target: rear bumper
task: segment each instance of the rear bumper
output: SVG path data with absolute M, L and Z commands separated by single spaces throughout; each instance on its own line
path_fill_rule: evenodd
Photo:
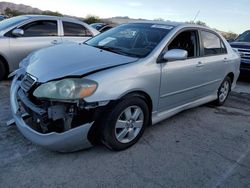
M 22 114 L 20 114 L 19 105 L 17 99 L 17 92 L 19 88 L 19 82 L 15 77 L 11 85 L 10 98 L 12 114 L 18 129 L 27 139 L 36 144 L 46 148 L 50 150 L 62 152 L 70 152 L 88 148 L 90 148 L 92 145 L 88 139 L 88 133 L 92 125 L 92 123 L 87 123 L 62 133 L 58 133 L 54 132 L 46 134 L 43 134 L 31 128 L 25 121 L 22 117 Z

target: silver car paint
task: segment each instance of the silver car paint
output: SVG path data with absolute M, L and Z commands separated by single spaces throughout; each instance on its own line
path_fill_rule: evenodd
M 186 100 L 186 95 L 197 87 L 204 88 L 206 85 L 205 92 L 200 90 L 198 91 L 203 93 L 202 97 L 216 93 L 222 81 L 228 73 L 232 72 L 235 76 L 233 87 L 235 86 L 239 73 L 239 57 L 232 49 L 226 40 L 220 35 L 227 48 L 228 54 L 217 56 L 203 57 L 184 60 L 186 61 L 177 61 L 159 64 L 157 64 L 157 59 L 168 42 L 180 31 L 191 29 L 202 29 L 206 30 L 208 29 L 200 26 L 192 26 L 181 24 L 170 32 L 166 37 L 150 55 L 144 59 L 140 59 L 135 63 L 121 67 L 112 70 L 112 75 L 109 70 L 88 76 L 88 78 L 96 81 L 100 84 L 96 92 L 91 96 L 85 99 L 88 102 L 98 101 L 102 99 L 105 100 L 115 100 L 130 92 L 138 90 L 144 91 L 149 94 L 153 102 L 153 111 L 158 111 L 158 101 L 160 106 L 167 106 L 167 104 L 160 104 L 159 98 L 163 98 L 166 94 L 170 96 L 176 92 L 186 91 L 184 95 L 175 98 L 175 100 L 171 102 L 172 104 L 181 100 Z M 175 70 L 185 65 L 188 60 L 191 67 L 189 71 L 179 69 L 178 74 L 175 74 Z M 208 60 L 212 62 L 217 62 L 223 64 L 212 69 L 212 65 L 206 65 Z M 195 72 L 197 73 L 189 79 L 189 83 L 185 83 L 185 80 L 189 74 L 190 76 Z M 200 61 L 206 64 L 202 67 L 197 67 Z M 171 80 L 171 84 L 164 85 L 164 78 L 167 82 Z M 166 77 L 165 70 L 173 75 Z M 112 86 L 112 89 L 106 90 L 107 86 Z M 111 79 L 113 77 L 117 78 L 115 80 Z M 206 93 L 207 89 L 211 92 Z M 228 58 L 225 62 L 224 58 Z M 125 80 L 127 84 L 123 84 Z M 123 87 L 119 87 L 122 83 Z M 173 70 L 168 70 L 168 67 Z M 180 80 L 182 80 L 181 85 Z
M 88 75 L 86 78 L 94 80 L 98 83 L 98 87 L 94 94 L 84 99 L 86 102 L 96 102 L 117 100 L 129 93 L 137 91 L 143 92 L 151 98 L 152 102 L 152 122 L 154 124 L 183 110 L 193 107 L 215 100 L 217 97 L 217 91 L 224 78 L 230 73 L 234 73 L 234 80 L 232 84 L 232 88 L 236 86 L 236 81 L 239 75 L 240 58 L 232 49 L 225 39 L 220 36 L 225 44 L 227 49 L 227 54 L 217 56 L 203 57 L 158 64 L 157 59 L 165 47 L 178 32 L 189 29 L 208 30 L 206 27 L 188 25 L 184 24 L 180 24 L 175 27 L 155 49 L 150 55 L 143 59 L 139 59 L 133 63 L 127 64 L 131 59 L 120 61 L 116 62 L 122 66 L 115 67 Z M 48 58 L 53 59 L 53 63 L 58 64 L 57 71 L 47 69 L 47 65 L 38 61 L 44 61 L 44 59 L 36 58 L 39 54 L 39 51 L 34 57 L 31 57 L 26 61 L 32 61 L 33 58 L 38 62 L 34 63 L 41 66 L 32 66 L 33 62 L 30 62 L 32 68 L 28 67 L 26 71 L 36 77 L 41 82 L 46 82 L 52 79 L 62 78 L 69 75 L 69 70 L 62 67 L 69 62 L 65 61 L 61 62 L 62 59 L 68 59 L 67 49 L 65 47 L 65 55 L 63 51 L 61 56 L 56 62 L 56 57 L 49 53 Z M 71 70 L 72 76 L 84 74 L 89 71 L 101 68 L 97 66 L 101 61 L 95 57 L 90 58 L 93 68 L 84 65 L 84 60 L 77 62 L 81 65 L 74 64 L 76 68 L 75 72 Z M 115 54 L 110 54 L 103 61 L 115 63 L 111 58 L 117 58 Z M 82 58 L 81 54 L 78 54 L 74 59 Z M 13 94 L 12 103 L 16 100 Z M 36 137 L 29 138 L 31 140 L 36 140 Z M 18 127 L 22 126 L 16 122 Z M 106 65 L 111 66 L 108 62 Z M 82 70 L 78 68 L 82 66 Z M 13 85 L 18 84 L 14 82 Z M 55 68 L 57 65 L 53 65 Z M 60 66 L 64 69 L 59 68 Z
M 59 44 L 63 42 L 71 41 L 76 42 L 84 42 L 91 37 L 64 37 L 62 21 L 65 21 L 82 25 L 90 31 L 94 36 L 100 33 L 88 25 L 78 20 L 70 18 L 62 17 L 51 16 L 33 15 L 28 15 L 29 19 L 18 24 L 12 26 L 4 30 L 0 31 L 0 56 L 3 56 L 7 62 L 9 67 L 9 71 L 11 72 L 17 69 L 20 62 L 23 59 L 30 53 L 34 51 L 42 48 L 51 46 Z M 34 21 L 38 21 L 39 20 L 52 20 L 57 21 L 58 27 L 58 36 L 38 37 L 17 37 L 13 38 L 4 36 L 5 34 L 15 28 L 18 28 Z
M 89 72 L 101 69 L 108 67 L 116 66 L 136 61 L 138 59 L 112 53 L 107 51 L 98 49 L 84 44 L 72 43 L 68 43 L 70 44 L 60 45 L 53 47 L 42 49 L 38 51 L 33 53 L 27 61 L 31 62 L 27 68 L 28 73 L 37 77 L 38 81 L 42 83 L 63 77 L 72 76 L 80 76 Z M 49 66 L 49 71 L 40 71 L 48 68 Z M 42 58 L 43 63 L 40 62 Z M 53 72 L 53 74 L 50 73 Z

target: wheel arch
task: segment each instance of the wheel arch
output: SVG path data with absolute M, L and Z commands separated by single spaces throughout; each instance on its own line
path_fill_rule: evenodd
M 151 98 L 149 94 L 144 91 L 140 90 L 134 90 L 136 91 L 131 91 L 121 96 L 117 99 L 113 101 L 110 101 L 110 102 L 107 106 L 103 107 L 100 111 L 97 111 L 95 118 L 96 120 L 90 130 L 88 134 L 88 140 L 94 145 L 98 144 L 100 141 L 100 137 L 102 125 L 102 120 L 106 115 L 106 113 L 109 113 L 109 108 L 116 104 L 116 102 L 125 98 L 132 97 L 138 97 L 145 101 L 149 109 L 150 123 L 151 125 L 152 123 L 152 115 L 153 103 Z
M 0 54 L 0 61 L 3 62 L 4 65 L 7 72 L 8 75 L 10 71 L 8 62 L 4 56 Z M 6 74 L 6 76 L 7 76 L 7 75 Z
M 144 91 L 138 90 L 134 90 L 136 91 L 130 91 L 130 92 L 125 94 L 121 96 L 121 100 L 123 98 L 131 97 L 133 96 L 138 97 L 144 100 L 148 106 L 149 108 L 150 115 L 151 115 L 153 107 L 153 102 L 149 94 Z
M 234 79 L 235 77 L 233 72 L 229 72 L 231 73 L 227 74 L 227 78 L 228 76 L 231 80 L 231 83 L 235 82 L 234 81 Z

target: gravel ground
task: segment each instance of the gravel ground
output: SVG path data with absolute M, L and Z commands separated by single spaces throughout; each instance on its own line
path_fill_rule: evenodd
M 193 188 L 198 187 L 250 187 L 250 82 L 241 82 L 223 107 L 217 108 L 207 105 L 188 110 L 147 129 L 141 140 L 134 146 L 126 151 L 118 152 L 113 152 L 100 145 L 88 150 L 66 154 L 62 154 L 48 151 L 31 143 L 22 136 L 17 130 L 15 126 L 6 126 L 5 122 L 11 118 L 9 102 L 9 81 L 0 82 L 0 187 L 68 187 L 165 187 L 189 187 Z

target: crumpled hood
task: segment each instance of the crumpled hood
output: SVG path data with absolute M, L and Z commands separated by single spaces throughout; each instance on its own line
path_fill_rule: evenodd
M 230 45 L 234 48 L 241 48 L 250 49 L 250 42 L 231 42 Z
M 117 54 L 103 50 L 84 44 L 71 43 L 69 44 L 64 44 L 42 49 L 34 53 L 28 57 L 29 58 L 24 61 L 28 61 L 28 65 L 26 69 L 27 73 L 31 74 L 37 78 L 39 82 L 43 83 L 52 80 L 64 77 L 71 76 L 79 76 L 95 71 L 115 66 L 117 66 L 129 63 L 134 62 L 139 59 Z

